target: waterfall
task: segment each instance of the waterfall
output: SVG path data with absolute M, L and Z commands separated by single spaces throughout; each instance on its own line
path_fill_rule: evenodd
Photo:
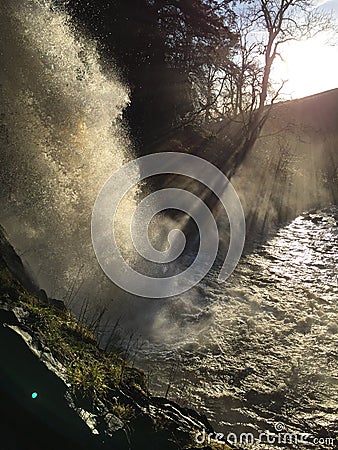
M 95 198 L 106 179 L 131 156 L 127 133 L 122 124 L 121 114 L 128 101 L 128 91 L 118 79 L 117 71 L 108 74 L 102 70 L 94 43 L 78 35 L 65 12 L 54 9 L 50 1 L 30 0 L 6 0 L 0 11 L 0 25 L 2 32 L 2 39 L 0 43 L 0 121 L 1 125 L 0 142 L 0 222 L 40 286 L 51 296 L 65 297 L 72 286 L 84 283 L 88 286 L 95 281 L 95 294 L 98 295 L 98 283 L 105 278 L 98 265 L 92 248 L 90 234 L 90 217 Z M 124 202 L 123 209 L 132 208 L 134 202 L 132 193 Z
M 171 329 L 172 308 L 176 309 L 175 317 L 194 309 L 196 293 L 190 292 L 172 302 L 163 299 L 160 307 L 150 299 L 159 295 L 143 295 L 150 300 L 134 301 L 135 291 L 120 289 L 105 276 L 95 256 L 91 239 L 91 217 L 96 198 L 107 179 L 134 156 L 121 117 L 123 109 L 128 103 L 128 89 L 119 81 L 118 70 L 103 71 L 95 44 L 77 32 L 66 12 L 55 8 L 51 0 L 6 0 L 6 7 L 2 8 L 0 22 L 4 38 L 1 42 L 0 55 L 1 72 L 0 79 L 0 112 L 1 118 L 0 153 L 0 223 L 39 286 L 50 296 L 69 300 L 89 300 L 93 308 L 114 298 L 118 314 L 124 314 L 124 325 L 130 329 L 143 328 L 151 335 L 166 316 L 166 327 Z M 196 197 L 186 197 L 184 211 L 195 217 L 207 237 L 199 242 L 195 239 L 182 258 L 163 265 L 149 262 L 135 253 L 130 235 L 130 221 L 140 197 L 136 188 L 130 185 L 131 176 L 118 185 L 130 186 L 130 191 L 120 204 L 117 219 L 117 241 L 123 257 L 132 262 L 138 271 L 148 276 L 169 278 L 168 289 L 159 289 L 162 296 L 168 292 L 185 292 L 189 273 L 187 268 L 198 253 L 195 249 L 202 241 L 200 256 L 191 274 L 192 286 L 197 283 L 212 264 L 218 249 L 218 238 L 224 238 L 224 225 L 219 237 L 206 219 L 212 214 L 203 204 L 204 197 L 196 183 L 188 187 L 195 191 Z M 215 169 L 199 161 L 191 162 L 194 156 L 180 155 L 189 162 L 178 163 L 169 151 L 167 164 L 162 153 L 156 164 L 158 173 L 171 166 L 170 172 L 197 179 L 220 198 L 225 192 L 233 217 L 240 217 L 241 209 L 237 207 L 230 194 L 231 190 L 222 173 L 214 174 Z M 172 228 L 184 229 L 188 238 L 199 231 L 196 227 L 190 233 L 186 216 L 173 217 L 161 215 L 150 226 L 151 241 L 160 252 L 165 248 Z M 175 193 L 169 189 L 171 209 L 179 201 L 183 200 L 183 193 Z M 154 202 L 155 212 L 165 210 L 168 196 Z M 144 214 L 139 214 L 140 223 L 135 227 L 136 233 L 146 235 L 142 226 Z M 106 235 L 99 230 L 104 252 L 110 249 L 106 244 Z M 114 275 L 123 266 L 109 262 Z M 184 275 L 172 281 L 178 270 Z M 144 287 L 148 287 L 150 279 L 145 277 Z M 131 285 L 131 277 L 125 276 L 126 283 Z M 82 306 L 72 304 L 76 312 Z M 179 241 L 182 232 L 173 240 Z M 241 243 L 235 248 L 241 252 Z M 213 237 L 215 246 L 210 246 Z

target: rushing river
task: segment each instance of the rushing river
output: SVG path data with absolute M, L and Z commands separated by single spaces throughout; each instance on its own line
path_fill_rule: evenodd
M 305 213 L 280 229 L 274 237 L 256 247 L 255 251 L 245 256 L 225 286 L 215 282 L 212 274 L 199 286 L 199 308 L 195 305 L 195 313 L 182 318 L 181 326 L 184 330 L 178 341 L 173 340 L 169 345 L 147 345 L 139 354 L 139 362 L 148 374 L 151 388 L 161 396 L 167 392 L 168 398 L 202 411 L 211 419 L 216 431 L 231 433 L 251 432 L 255 437 L 266 430 L 275 431 L 279 427 L 288 433 L 310 433 L 314 436 L 334 437 L 337 433 L 338 389 L 337 340 L 338 336 L 337 277 L 338 249 L 337 208 L 333 208 Z M 267 444 L 259 443 L 256 448 L 272 448 Z M 323 443 L 313 448 L 333 448 Z M 302 448 L 298 442 L 293 448 Z

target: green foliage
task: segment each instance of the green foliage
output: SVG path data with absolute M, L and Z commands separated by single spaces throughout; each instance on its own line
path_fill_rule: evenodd
M 108 389 L 108 380 L 109 372 L 111 372 L 109 365 L 105 364 L 101 361 L 98 361 L 86 352 L 82 354 L 78 354 L 76 358 L 68 365 L 67 370 L 68 380 L 77 390 L 86 395 L 92 395 L 96 396 L 104 394 Z

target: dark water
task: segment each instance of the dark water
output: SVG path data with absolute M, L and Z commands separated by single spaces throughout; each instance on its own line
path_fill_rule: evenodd
M 156 393 L 164 395 L 171 379 L 168 397 L 204 412 L 211 420 L 216 431 L 227 433 L 252 432 L 255 437 L 266 430 L 274 431 L 279 426 L 289 433 L 310 433 L 315 437 L 336 437 L 338 428 L 338 367 L 337 363 L 338 313 L 337 301 L 338 297 L 337 277 L 338 247 L 338 208 L 332 207 L 324 210 L 305 213 L 280 229 L 272 239 L 258 246 L 255 251 L 244 257 L 235 272 L 225 285 L 218 285 L 212 273 L 190 296 L 194 296 L 193 305 L 186 314 L 182 312 L 177 329 L 171 331 L 172 338 L 169 344 L 148 344 L 140 351 L 139 362 L 148 374 L 151 387 Z M 322 442 L 312 448 L 333 448 L 330 442 Z M 256 443 L 249 448 L 271 448 L 271 444 Z M 281 447 L 303 448 L 300 443 L 284 445 L 282 440 Z

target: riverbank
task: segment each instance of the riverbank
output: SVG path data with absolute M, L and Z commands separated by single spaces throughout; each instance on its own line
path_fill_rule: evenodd
M 111 448 L 118 449 L 195 449 L 194 437 L 198 431 L 214 432 L 205 417 L 188 408 L 182 408 L 175 403 L 164 398 L 152 396 L 147 387 L 144 373 L 128 364 L 115 350 L 100 350 L 93 328 L 75 319 L 61 301 L 50 299 L 34 285 L 14 249 L 1 231 L 0 238 L 0 277 L 1 365 L 2 417 L 1 432 L 5 450 L 54 448 L 97 449 Z M 211 445 L 204 449 L 224 448 Z

